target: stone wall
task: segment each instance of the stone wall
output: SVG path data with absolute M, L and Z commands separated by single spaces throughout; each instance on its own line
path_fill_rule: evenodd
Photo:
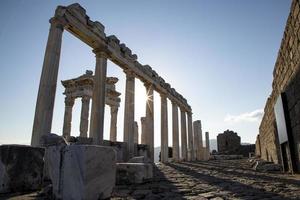
M 218 134 L 217 138 L 218 152 L 221 153 L 228 154 L 232 154 L 238 150 L 241 144 L 241 139 L 237 134 L 236 132 L 227 130 L 222 133 Z
M 264 110 L 264 114 L 259 130 L 259 141 L 256 142 L 256 153 L 262 157 L 260 158 L 267 160 L 272 161 L 276 163 L 280 163 L 281 158 L 279 148 L 278 139 L 276 131 L 276 127 L 274 111 L 274 107 L 276 100 L 280 93 L 284 92 L 295 76 L 299 68 L 300 54 L 300 33 L 299 29 L 300 23 L 299 4 L 299 0 L 293 0 L 290 11 L 290 14 L 287 21 L 283 37 L 274 69 L 273 74 L 272 92 L 267 100 Z M 294 104 L 299 107 L 300 104 Z

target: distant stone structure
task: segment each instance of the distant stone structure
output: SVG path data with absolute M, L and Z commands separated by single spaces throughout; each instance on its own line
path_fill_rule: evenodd
M 241 139 L 236 132 L 229 130 L 227 130 L 222 133 L 218 134 L 217 139 L 218 150 L 218 154 L 225 155 L 243 155 L 244 157 L 248 157 L 249 155 L 249 153 L 254 153 L 255 151 L 255 145 L 253 144 L 241 144 Z
M 236 132 L 228 130 L 227 130 L 222 133 L 218 134 L 217 138 L 218 152 L 222 154 L 231 154 L 235 152 L 237 152 L 240 147 L 241 143 L 241 139 L 240 136 L 238 136 Z
M 298 0 L 293 0 L 290 10 L 281 44 L 273 72 L 272 92 L 267 100 L 264 110 L 264 114 L 259 129 L 259 135 L 257 135 L 256 146 L 256 155 L 265 160 L 275 162 L 283 165 L 285 171 L 296 171 L 300 172 L 300 70 L 300 28 L 300 5 Z

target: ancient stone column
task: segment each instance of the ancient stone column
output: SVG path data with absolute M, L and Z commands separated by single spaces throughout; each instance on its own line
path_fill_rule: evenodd
M 31 142 L 31 146 L 39 146 L 40 142 L 40 137 L 45 134 L 49 134 L 51 131 L 53 112 L 56 90 L 57 80 L 59 65 L 62 38 L 63 28 L 63 23 L 56 18 L 52 18 L 50 21 L 51 24 L 44 58 L 43 67 L 41 75 L 39 88 L 36 105 L 34 121 Z
M 110 111 L 111 113 L 110 128 L 110 141 L 111 141 L 115 142 L 117 139 L 117 121 L 118 107 L 116 106 L 111 106 L 110 109 L 111 107 Z
M 93 143 L 98 145 L 102 143 L 103 139 L 104 116 L 105 106 L 105 97 L 106 83 L 107 61 L 107 57 L 106 53 L 100 50 L 93 50 L 96 55 L 96 63 L 94 79 L 93 93 L 92 100 L 91 118 L 90 127 L 90 135 L 93 139 Z
M 161 96 L 161 162 L 163 163 L 167 163 L 168 161 L 168 118 L 167 103 L 167 99 L 165 94 L 160 94 Z
M 196 160 L 200 160 L 198 158 L 198 148 L 199 138 L 198 140 L 199 132 L 198 134 L 199 130 L 198 127 L 199 126 L 197 122 L 198 121 L 194 121 L 193 123 L 193 127 L 194 143 L 194 154 L 196 158 Z
M 149 147 L 149 157 L 152 162 L 154 162 L 154 103 L 153 90 L 153 86 L 150 84 L 145 83 L 147 97 L 146 108 L 146 129 L 145 137 L 146 143 Z
M 192 113 L 190 112 L 187 113 L 188 125 L 188 161 L 192 161 L 195 160 L 194 153 L 193 141 L 194 137 L 193 135 L 192 120 Z
M 80 130 L 80 137 L 87 137 L 88 128 L 89 118 L 89 111 L 90 97 L 88 96 L 83 96 L 81 100 L 82 102 L 81 113 Z
M 178 108 L 175 102 L 172 101 L 172 123 L 173 135 L 172 140 L 173 145 L 172 154 L 173 154 L 172 156 L 175 161 L 179 161 L 179 134 L 178 117 Z
M 210 154 L 210 150 L 209 137 L 209 132 L 205 132 L 206 142 L 206 159 L 209 159 Z
M 182 108 L 180 108 L 181 114 L 181 150 L 182 148 L 181 152 L 182 158 L 183 160 L 187 160 L 187 143 L 186 126 L 186 117 L 185 110 Z
M 67 96 L 66 98 L 65 96 L 65 110 L 64 117 L 63 132 L 63 136 L 65 137 L 70 136 L 71 129 L 72 113 L 72 109 L 74 104 L 74 100 L 76 100 L 72 97 Z
M 124 121 L 124 142 L 126 142 L 127 146 L 127 156 L 126 154 L 127 159 L 133 158 L 134 154 L 134 112 L 135 84 L 135 77 L 133 72 L 129 71 L 125 71 L 126 75 L 126 82 L 125 101 Z
M 194 124 L 194 139 L 195 137 L 194 143 L 194 147 L 196 155 L 197 160 L 202 160 L 203 158 L 202 153 L 203 149 L 202 138 L 202 134 L 201 121 L 199 120 L 195 121 L 194 120 L 193 126 Z
M 139 140 L 138 133 L 138 124 L 135 120 L 134 125 L 134 144 L 138 144 L 139 143 L 138 140 Z
M 141 144 L 146 144 L 146 117 L 141 117 L 141 130 L 142 128 L 141 137 Z

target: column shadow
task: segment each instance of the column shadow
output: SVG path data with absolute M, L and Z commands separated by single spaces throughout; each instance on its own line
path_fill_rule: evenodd
M 168 163 L 167 165 L 187 175 L 205 182 L 210 185 L 213 185 L 218 187 L 225 191 L 229 191 L 233 193 L 237 198 L 245 196 L 249 196 L 249 194 L 254 194 L 256 199 L 257 196 L 259 198 L 257 199 L 264 198 L 270 198 L 270 197 L 278 199 L 287 200 L 288 198 L 273 192 L 269 192 L 263 189 L 256 188 L 249 185 L 245 184 L 235 181 L 218 177 L 201 173 L 200 173 L 195 170 L 190 168 L 190 166 L 186 163 Z
M 271 177 L 271 173 L 269 177 L 266 173 L 256 171 L 251 169 L 244 169 L 243 172 L 234 171 L 236 169 L 236 166 L 227 166 L 223 165 L 219 166 L 216 166 L 216 164 L 218 165 L 221 163 L 217 163 L 205 162 L 207 163 L 202 162 L 198 161 L 200 162 L 188 163 L 187 162 L 181 163 L 188 166 L 199 167 L 200 167 L 204 169 L 211 170 L 213 169 L 221 173 L 231 175 L 235 175 L 240 177 L 244 177 L 248 178 L 257 179 L 257 178 L 262 179 L 266 181 L 279 182 L 286 184 L 290 184 L 295 186 L 300 187 L 300 181 L 298 180 L 281 178 L 272 176 Z M 226 169 L 232 169 L 233 171 L 227 171 Z

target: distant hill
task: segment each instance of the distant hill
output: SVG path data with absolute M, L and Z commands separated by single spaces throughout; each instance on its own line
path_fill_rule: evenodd
M 160 150 L 161 148 L 159 147 L 155 147 L 154 150 L 154 162 L 159 162 L 159 156 Z M 215 139 L 211 139 L 210 142 L 210 151 L 215 150 L 217 150 L 217 140 Z M 203 144 L 205 144 L 205 141 L 203 141 Z

